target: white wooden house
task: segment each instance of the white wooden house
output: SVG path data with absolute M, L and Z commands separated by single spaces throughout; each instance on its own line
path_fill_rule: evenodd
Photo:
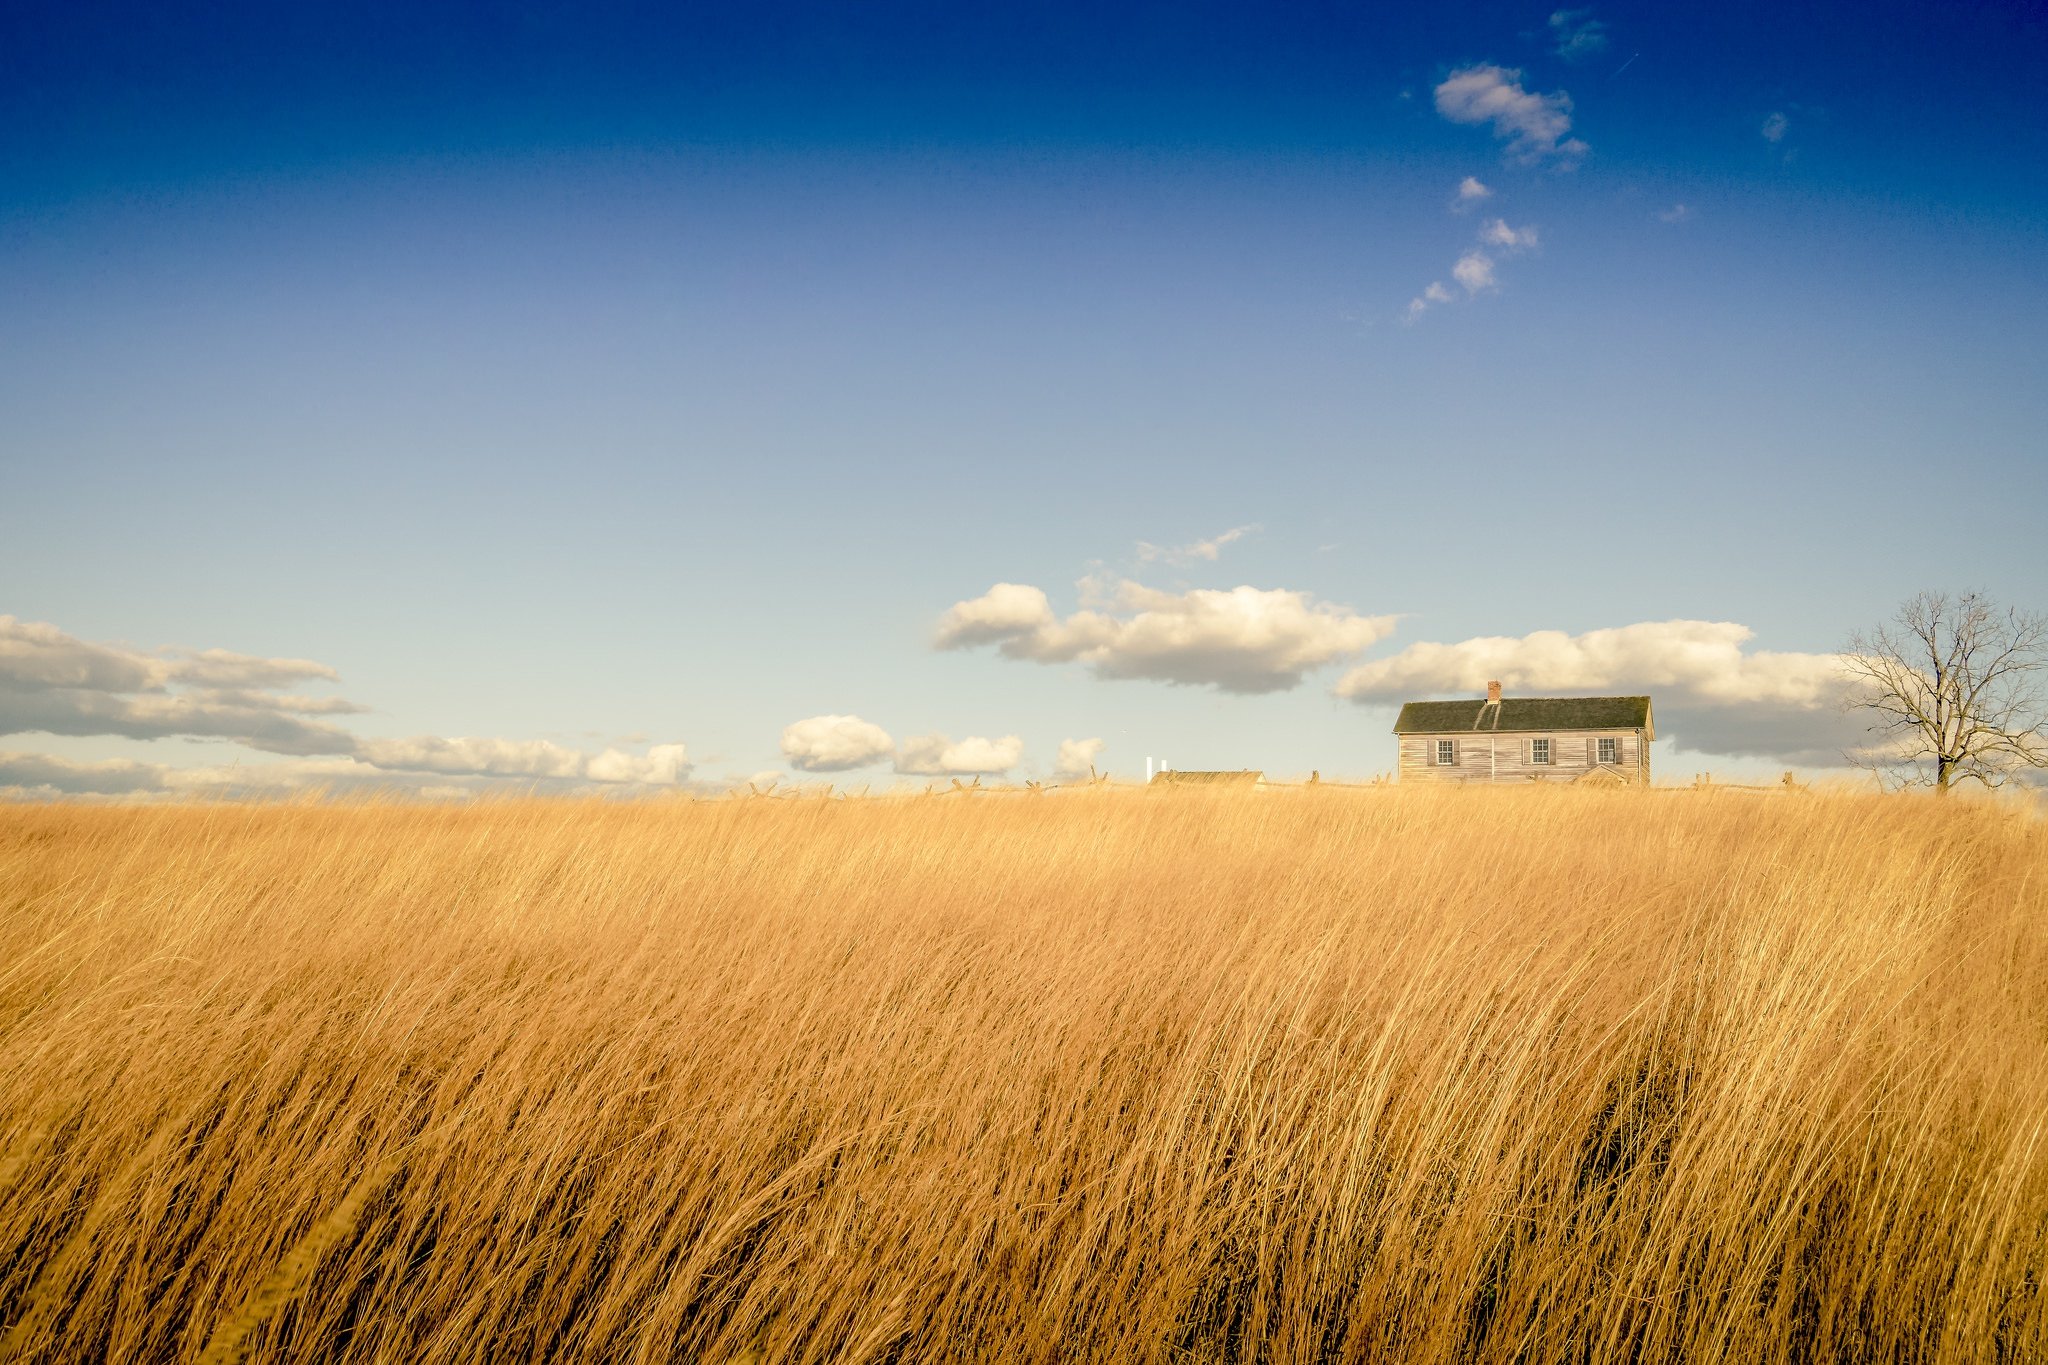
M 1649 696 L 1503 699 L 1499 682 L 1490 682 L 1486 699 L 1406 703 L 1393 726 L 1399 747 L 1398 774 L 1402 782 L 1471 782 L 1584 781 L 1648 785 L 1650 778 L 1649 746 L 1655 737 Z

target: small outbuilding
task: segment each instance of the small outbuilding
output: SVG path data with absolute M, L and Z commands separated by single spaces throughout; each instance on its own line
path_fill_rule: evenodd
M 1162 770 L 1149 779 L 1153 785 L 1217 786 L 1262 788 L 1265 784 L 1262 770 L 1229 770 L 1211 771 L 1189 770 Z
M 1648 696 L 1503 698 L 1500 682 L 1489 682 L 1486 699 L 1415 702 L 1404 704 L 1393 728 L 1398 742 L 1398 775 L 1402 782 L 1477 782 L 1578 781 L 1648 785 L 1650 778 L 1649 744 L 1654 740 L 1651 700 Z

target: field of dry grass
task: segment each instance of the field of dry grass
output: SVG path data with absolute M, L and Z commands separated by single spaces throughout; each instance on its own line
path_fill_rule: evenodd
M 2041 1361 L 2048 1339 L 2048 824 L 2011 806 L 1860 796 L 1386 790 L 781 801 L 0 808 L 0 1358 L 25 1360 L 610 1361 Z

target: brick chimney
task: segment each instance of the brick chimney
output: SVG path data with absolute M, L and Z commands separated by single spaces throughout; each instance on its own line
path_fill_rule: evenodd
M 1487 703 L 1492 704 L 1499 704 L 1502 698 L 1502 683 L 1496 680 L 1487 682 Z

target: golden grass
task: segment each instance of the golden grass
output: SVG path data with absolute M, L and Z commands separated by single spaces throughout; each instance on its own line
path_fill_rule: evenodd
M 26 1360 L 613 1361 L 2042 1361 L 2048 1340 L 2048 825 L 2010 806 L 1861 796 L 1307 790 L 807 801 L 6 808 L 0 826 L 0 1356 Z

